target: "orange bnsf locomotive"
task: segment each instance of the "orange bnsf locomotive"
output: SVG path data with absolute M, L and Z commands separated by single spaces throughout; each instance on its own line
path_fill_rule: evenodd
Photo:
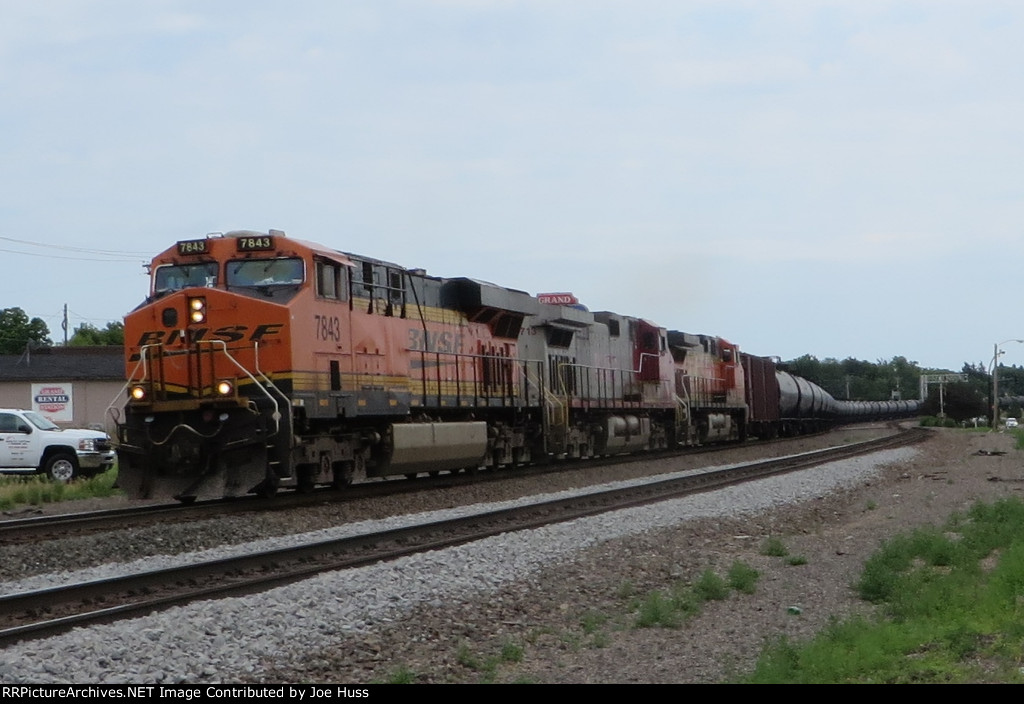
M 239 231 L 179 242 L 152 259 L 150 296 L 125 318 L 128 399 L 118 426 L 119 485 L 132 498 L 175 497 L 181 500 L 273 492 L 280 487 L 309 488 L 318 484 L 344 485 L 369 478 L 528 463 L 555 457 L 583 457 L 745 438 L 748 427 L 763 435 L 800 427 L 804 420 L 780 418 L 788 404 L 809 418 L 806 403 L 780 390 L 771 360 L 741 355 L 737 347 L 719 338 L 668 331 L 643 319 L 583 309 L 567 294 L 538 297 L 468 278 L 440 278 L 378 260 L 342 252 L 270 232 Z M 828 410 L 815 393 L 814 421 Z

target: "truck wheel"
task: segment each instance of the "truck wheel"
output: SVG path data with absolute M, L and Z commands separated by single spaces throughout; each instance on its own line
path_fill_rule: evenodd
M 68 453 L 55 453 L 48 458 L 44 464 L 43 471 L 52 479 L 59 482 L 67 482 L 78 475 L 78 467 L 76 457 Z

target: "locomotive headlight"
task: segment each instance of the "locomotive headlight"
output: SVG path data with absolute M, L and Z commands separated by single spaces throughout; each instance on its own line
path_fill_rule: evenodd
M 206 301 L 204 297 L 193 297 L 188 299 L 189 317 L 190 322 L 195 323 L 201 323 L 206 321 Z
M 232 394 L 234 390 L 234 386 L 232 382 L 227 380 L 223 380 L 218 382 L 216 386 L 216 391 L 219 395 L 224 396 L 228 396 Z
M 137 401 L 144 401 L 147 397 L 148 393 L 146 387 L 139 385 L 140 386 L 135 386 L 130 389 L 129 394 L 132 400 Z

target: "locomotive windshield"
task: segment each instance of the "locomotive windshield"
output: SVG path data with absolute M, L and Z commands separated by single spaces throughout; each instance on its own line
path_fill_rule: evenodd
M 273 259 L 255 259 L 237 260 L 229 262 L 227 266 L 226 283 L 229 289 L 233 287 L 255 287 L 259 288 L 272 286 L 301 285 L 304 280 L 304 271 L 303 260 L 296 258 L 277 258 Z
M 191 287 L 212 287 L 217 285 L 218 264 L 214 262 L 202 262 L 202 263 L 162 266 L 157 269 L 154 276 L 154 296 Z

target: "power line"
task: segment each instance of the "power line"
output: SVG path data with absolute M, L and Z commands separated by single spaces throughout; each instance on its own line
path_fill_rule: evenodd
M 0 249 L 0 252 L 30 256 L 42 257 L 52 259 L 64 259 L 82 261 L 107 262 L 140 262 L 140 258 L 114 258 L 100 259 L 81 257 L 74 257 L 49 254 L 23 252 L 14 250 Z M 148 263 L 143 260 L 143 264 Z
M 148 258 L 150 255 L 146 253 L 116 250 L 105 250 L 46 243 L 42 243 L 0 236 L 0 240 L 33 246 L 94 254 L 108 255 L 113 256 L 135 255 Z

